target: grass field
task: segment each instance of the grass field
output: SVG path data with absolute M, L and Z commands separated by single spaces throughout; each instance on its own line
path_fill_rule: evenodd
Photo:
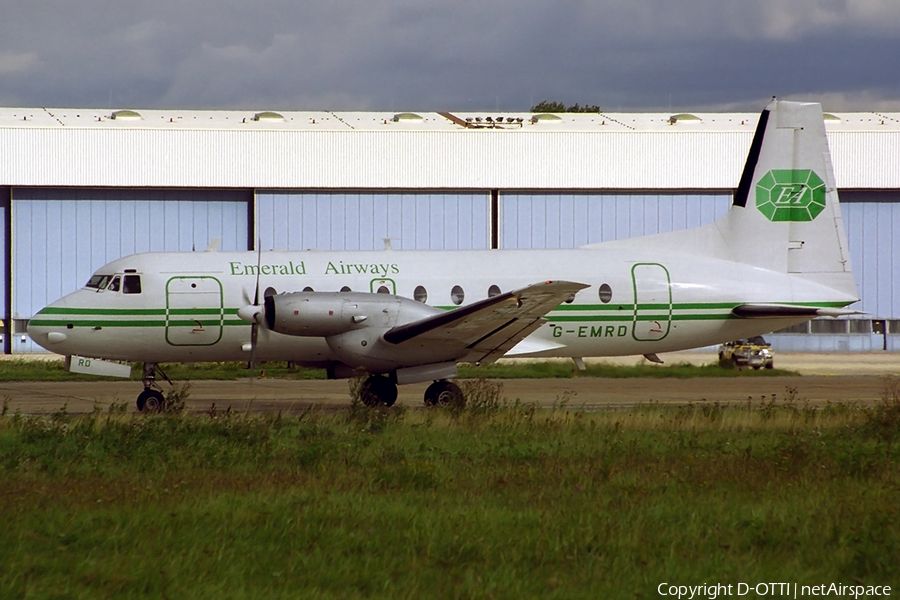
M 117 407 L 88 416 L 27 417 L 6 412 L 0 419 L 0 501 L 5 517 L 0 536 L 0 598 L 619 598 L 656 597 L 660 582 L 689 585 L 762 581 L 900 585 L 900 402 L 896 382 L 887 384 L 883 401 L 868 409 L 845 404 L 813 409 L 788 397 L 784 403 L 760 403 L 739 409 L 705 405 L 590 413 L 503 404 L 493 384 L 475 382 L 467 410 L 369 410 L 356 405 L 344 413 L 309 412 L 298 418 L 221 413 L 204 415 L 126 415 Z
M 497 363 L 478 367 L 463 364 L 459 366 L 459 378 L 489 378 L 498 379 L 521 378 L 569 378 L 577 376 L 622 378 L 631 377 L 768 377 L 798 374 L 792 371 L 780 369 L 762 370 L 727 368 L 714 363 L 700 366 L 683 363 L 664 365 L 651 364 L 626 366 L 597 363 L 588 364 L 585 372 L 576 371 L 571 361 L 526 361 L 511 363 Z M 0 381 L 102 381 L 108 378 L 66 372 L 63 361 L 18 359 L 0 362 Z M 206 379 L 229 380 L 249 377 L 257 371 L 248 371 L 246 363 L 227 362 L 223 363 L 164 364 L 166 374 L 174 380 L 197 380 Z M 267 364 L 262 367 L 267 377 L 293 379 L 326 379 L 325 370 L 291 367 L 284 362 Z M 132 380 L 141 380 L 142 372 L 140 363 L 133 363 L 132 368 Z

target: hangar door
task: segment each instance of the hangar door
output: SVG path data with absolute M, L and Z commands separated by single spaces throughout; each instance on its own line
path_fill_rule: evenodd
M 248 250 L 248 211 L 253 192 L 240 190 L 79 189 L 65 188 L 13 188 L 12 195 L 13 265 L 13 320 L 24 321 L 50 302 L 83 286 L 95 269 L 114 259 L 134 253 L 152 251 L 203 251 L 213 238 L 221 238 L 220 250 Z M 13 352 L 32 351 L 31 344 L 17 339 L 13 347 Z
M 595 193 L 590 192 L 571 194 L 523 192 L 500 192 L 500 247 L 505 249 L 552 248 L 572 248 L 594 243 L 690 228 L 710 223 L 729 211 L 732 200 L 731 193 L 645 193 L 639 192 Z
M 852 305 L 853 309 L 864 311 L 866 319 L 876 318 L 900 319 L 900 271 L 895 264 L 900 258 L 900 191 L 893 194 L 853 193 L 842 192 L 840 196 L 842 216 L 846 230 L 852 267 L 862 303 Z
M 379 250 L 384 248 L 383 238 L 391 238 L 392 247 L 398 249 L 486 249 L 490 247 L 489 193 L 339 192 L 261 191 L 257 194 L 257 224 L 263 250 Z

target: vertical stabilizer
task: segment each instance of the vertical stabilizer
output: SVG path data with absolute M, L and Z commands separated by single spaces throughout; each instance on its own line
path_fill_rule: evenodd
M 820 104 L 774 101 L 762 112 L 731 211 L 715 224 L 733 259 L 769 270 L 793 274 L 855 296 L 855 288 Z

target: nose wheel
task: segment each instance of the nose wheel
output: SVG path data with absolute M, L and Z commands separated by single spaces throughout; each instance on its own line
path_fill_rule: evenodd
M 156 363 L 144 363 L 142 381 L 144 389 L 138 396 L 136 402 L 137 409 L 141 412 L 158 412 L 162 410 L 164 406 L 165 397 L 160 386 L 156 382 L 156 373 L 158 372 L 169 384 L 173 384 L 167 376 L 159 367 Z
M 138 395 L 136 402 L 137 408 L 140 412 L 159 412 L 162 408 L 164 401 L 164 396 L 160 391 L 153 389 L 146 389 Z

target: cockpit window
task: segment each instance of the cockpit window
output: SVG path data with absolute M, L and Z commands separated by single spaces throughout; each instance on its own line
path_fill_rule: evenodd
M 138 275 L 124 275 L 123 294 L 141 294 L 141 277 Z
M 94 274 L 87 283 L 85 287 L 96 289 L 105 289 L 110 280 L 112 276 L 108 275 Z
M 115 276 L 111 281 L 107 287 L 107 290 L 114 292 L 118 292 L 120 289 L 121 279 L 119 276 Z

